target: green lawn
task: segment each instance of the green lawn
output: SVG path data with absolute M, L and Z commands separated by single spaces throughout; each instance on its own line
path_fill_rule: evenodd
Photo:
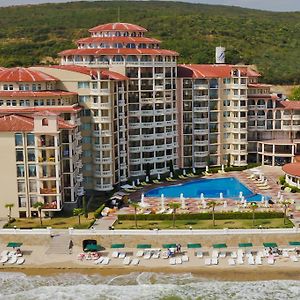
M 237 229 L 246 229 L 253 228 L 252 224 L 252 220 L 246 219 L 232 219 L 230 220 L 216 220 L 216 226 L 213 227 L 212 220 L 177 220 L 175 224 L 177 229 L 189 229 L 190 225 L 194 229 L 221 229 L 226 228 Z M 255 220 L 255 228 L 259 228 L 260 224 L 264 228 L 292 228 L 293 226 L 292 222 L 287 219 L 285 226 L 282 218 L 273 218 L 271 219 L 259 219 Z M 164 229 L 172 229 L 172 221 L 168 220 L 142 221 L 142 220 L 137 222 L 138 226 L 138 229 L 157 229 L 155 228 Z M 115 229 L 135 229 L 135 222 L 131 220 L 127 221 L 123 220 L 115 224 Z
M 87 219 L 83 216 L 81 216 L 81 224 L 79 227 L 78 221 L 78 217 L 68 217 L 62 218 L 64 217 L 47 218 L 43 219 L 43 225 L 42 227 L 48 227 L 64 229 L 71 228 L 69 227 L 76 228 L 80 228 L 84 229 L 89 228 L 94 220 L 92 212 Z M 9 224 L 7 228 L 12 228 L 15 226 L 18 228 L 39 228 L 41 227 L 40 222 L 39 218 L 21 218 L 23 219 L 18 219 L 17 218 L 15 222 Z

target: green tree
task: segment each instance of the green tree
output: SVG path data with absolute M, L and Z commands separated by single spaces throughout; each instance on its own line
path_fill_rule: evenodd
M 11 220 L 11 211 L 14 206 L 14 204 L 12 203 L 7 203 L 6 205 L 5 203 L 5 208 L 9 209 L 8 210 L 8 222 L 12 221 Z
M 218 202 L 212 200 L 207 203 L 208 208 L 211 208 L 212 210 L 212 216 L 213 226 L 215 226 L 215 209 L 218 204 Z
M 138 203 L 134 202 L 130 202 L 130 205 L 133 209 L 134 207 L 134 213 L 135 227 L 137 230 L 137 211 L 140 207 L 140 205 Z
M 252 202 L 250 205 L 250 207 L 252 211 L 252 225 L 254 228 L 255 218 L 255 212 L 258 207 L 257 203 L 256 202 Z
M 87 203 L 86 198 L 84 195 L 82 198 L 82 202 L 84 214 L 85 218 L 88 218 L 88 214 Z
M 300 86 L 296 87 L 295 86 L 292 90 L 290 95 L 289 96 L 289 100 L 300 100 Z
M 84 213 L 84 210 L 81 208 L 74 208 L 73 211 L 73 216 L 78 216 L 78 224 L 81 225 L 81 215 L 85 214 Z
M 281 203 L 284 209 L 284 225 L 286 225 L 287 213 L 287 211 L 291 204 L 291 201 L 287 200 L 283 200 Z
M 181 205 L 180 203 L 176 202 L 171 202 L 169 205 L 169 206 L 172 210 L 173 221 L 172 224 L 173 228 L 175 228 L 175 218 L 177 209 L 179 209 Z
M 33 204 L 33 207 L 37 209 L 38 210 L 38 214 L 40 219 L 40 225 L 43 226 L 42 219 L 42 209 L 44 205 L 45 204 L 41 202 L 37 202 Z

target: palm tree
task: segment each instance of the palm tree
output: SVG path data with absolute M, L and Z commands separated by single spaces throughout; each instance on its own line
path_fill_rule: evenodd
M 85 214 L 84 213 L 84 210 L 81 208 L 74 208 L 73 210 L 73 214 L 74 216 L 78 216 L 78 223 L 80 226 L 81 222 L 81 218 L 80 220 L 81 215 Z
M 14 204 L 12 203 L 7 203 L 6 205 L 5 203 L 5 208 L 9 209 L 8 210 L 8 222 L 12 221 L 11 220 L 11 211 L 14 206 Z
M 286 223 L 287 215 L 287 211 L 291 203 L 289 200 L 284 200 L 280 203 L 283 205 L 284 209 L 284 226 Z
M 140 207 L 140 205 L 136 202 L 130 202 L 130 205 L 133 209 L 134 207 L 134 213 L 135 225 L 136 230 L 137 228 L 137 211 Z
M 215 208 L 218 204 L 218 202 L 212 200 L 207 203 L 208 208 L 211 208 L 212 210 L 212 214 L 213 226 L 215 226 Z
M 173 211 L 172 210 L 173 220 L 173 228 L 175 228 L 175 220 L 176 210 L 180 208 L 181 206 L 181 204 L 177 202 L 171 202 L 169 205 L 169 206 Z
M 250 205 L 250 207 L 252 211 L 252 225 L 254 228 L 255 216 L 255 211 L 258 207 L 258 206 L 256 202 L 252 202 Z
M 45 204 L 41 202 L 37 202 L 33 204 L 33 207 L 37 209 L 38 211 L 39 216 L 40 220 L 40 225 L 43 226 L 42 221 L 42 216 L 41 211 L 44 205 Z

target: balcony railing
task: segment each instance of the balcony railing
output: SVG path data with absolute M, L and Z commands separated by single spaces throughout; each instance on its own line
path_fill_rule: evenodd
M 40 194 L 55 194 L 57 193 L 57 189 L 55 188 L 41 188 L 40 190 Z

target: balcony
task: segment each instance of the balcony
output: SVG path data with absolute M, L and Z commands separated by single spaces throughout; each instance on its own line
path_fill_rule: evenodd
M 130 164 L 141 164 L 141 159 L 139 158 L 137 159 L 131 159 L 129 160 Z
M 100 103 L 99 106 L 101 109 L 110 109 L 111 108 L 111 104 L 109 103 Z
M 194 123 L 207 124 L 208 124 L 208 118 L 194 118 Z
M 194 145 L 197 146 L 203 146 L 208 145 L 208 140 L 200 141 L 196 141 L 198 140 L 194 141 Z
M 164 78 L 164 74 L 162 73 L 156 73 L 154 76 L 155 79 L 163 79 Z
M 40 190 L 40 194 L 44 195 L 47 194 L 57 194 L 57 189 L 55 188 L 41 188 Z
M 78 174 L 76 177 L 76 179 L 78 182 L 82 182 L 83 180 L 83 175 L 82 174 Z
M 112 134 L 110 130 L 102 130 L 101 133 L 102 136 L 111 136 Z
M 206 106 L 204 107 L 195 107 L 193 108 L 194 112 L 208 112 L 209 108 Z
M 209 88 L 208 84 L 194 84 L 194 86 L 193 86 L 195 90 L 199 90 L 208 89 Z
M 157 91 L 163 91 L 164 90 L 164 86 L 162 85 L 156 85 L 155 87 L 154 85 L 154 90 Z
M 207 95 L 195 95 L 194 98 L 194 100 L 208 100 L 209 98 L 209 96 Z
M 140 152 L 141 151 L 141 147 L 130 147 L 129 150 L 131 152 Z

